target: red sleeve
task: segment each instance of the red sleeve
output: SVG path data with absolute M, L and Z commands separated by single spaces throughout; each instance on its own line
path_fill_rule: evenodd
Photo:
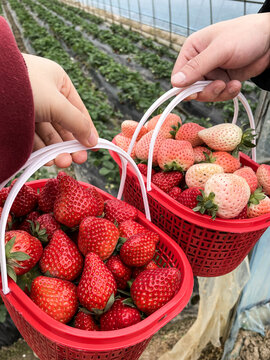
M 35 125 L 34 122 L 34 108 L 32 92 L 27 70 L 24 60 L 18 48 L 12 33 L 6 21 L 0 16 L 0 183 L 9 177 L 25 163 L 32 151 Z

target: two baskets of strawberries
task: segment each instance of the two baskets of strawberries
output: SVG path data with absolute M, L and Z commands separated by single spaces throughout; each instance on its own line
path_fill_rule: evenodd
M 133 161 L 124 151 L 107 141 L 100 139 L 96 148 L 111 149 L 118 152 L 122 159 L 129 161 L 138 177 L 144 201 L 146 216 L 133 207 L 89 184 L 79 182 L 63 172 L 54 179 L 41 180 L 25 183 L 28 178 L 41 166 L 62 152 L 73 152 L 87 148 L 73 141 L 50 146 L 33 154 L 25 166 L 24 172 L 11 186 L 0 191 L 0 200 L 3 207 L 0 224 L 1 238 L 1 271 L 2 287 L 1 296 L 15 324 L 22 335 L 41 360 L 66 359 L 112 359 L 133 360 L 138 359 L 150 340 L 151 336 L 175 316 L 181 312 L 191 296 L 193 285 L 193 274 L 185 254 L 169 237 L 149 221 L 150 216 L 145 187 L 141 174 Z M 25 287 L 25 278 L 31 279 L 31 287 Z
M 114 140 L 120 147 L 125 143 L 125 150 L 148 165 L 139 165 L 147 183 L 148 198 L 153 222 L 176 241 L 186 254 L 196 276 L 220 276 L 234 270 L 243 260 L 269 225 L 270 217 L 269 183 L 270 179 L 269 165 L 259 165 L 255 162 L 256 158 L 254 135 L 253 129 L 243 133 L 241 128 L 235 125 L 238 115 L 238 99 L 242 103 L 246 111 L 252 128 L 254 129 L 254 119 L 248 103 L 241 93 L 234 99 L 235 111 L 232 124 L 221 124 L 205 129 L 197 124 L 185 124 L 181 126 L 181 119 L 171 112 L 177 104 L 190 95 L 203 89 L 210 82 L 199 82 L 184 90 L 172 89 L 155 102 L 144 115 L 139 124 L 123 123 L 122 133 L 116 136 Z M 119 197 L 124 193 L 124 200 L 142 210 L 142 204 L 138 189 L 137 182 L 131 168 L 120 164 L 116 154 L 111 154 L 120 167 L 122 174 Z M 161 115 L 152 118 L 145 123 L 162 102 L 175 95 L 176 96 L 169 104 Z M 242 147 L 252 146 L 252 159 L 238 150 Z M 126 138 L 126 126 L 133 126 L 131 138 Z

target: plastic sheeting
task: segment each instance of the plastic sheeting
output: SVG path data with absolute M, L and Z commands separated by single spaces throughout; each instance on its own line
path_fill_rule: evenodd
M 160 357 L 159 360 L 196 360 L 199 356 L 203 348 L 210 342 L 215 346 L 220 346 L 220 339 L 224 334 L 231 309 L 233 308 L 250 276 L 248 259 L 246 258 L 239 267 L 232 272 L 226 275 L 220 277 L 212 278 L 198 277 L 199 286 L 200 300 L 198 314 L 196 321 L 186 334 L 177 342 L 173 349 Z
M 270 228 L 268 228 L 254 248 L 250 263 L 250 268 L 251 276 L 243 291 L 243 293 L 237 309 L 234 325 L 231 330 L 230 336 L 225 345 L 224 352 L 222 360 L 232 359 L 238 354 L 230 355 L 234 345 L 238 332 L 240 328 L 257 332 L 264 336 L 264 327 L 270 324 L 270 280 L 269 276 L 270 272 L 270 263 L 269 259 L 270 249 Z

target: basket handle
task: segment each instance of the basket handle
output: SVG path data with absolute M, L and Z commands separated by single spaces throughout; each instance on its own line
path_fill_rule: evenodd
M 99 138 L 96 146 L 90 148 L 82 145 L 76 140 L 67 141 L 51 146 L 49 150 L 46 148 L 42 149 L 38 156 L 34 153 L 30 160 L 29 159 L 30 164 L 16 182 L 12 188 L 5 202 L 0 221 L 0 251 L 1 267 L 2 289 L 5 295 L 10 292 L 7 275 L 5 251 L 5 231 L 8 217 L 13 201 L 24 184 L 30 176 L 42 166 L 60 154 L 64 152 L 72 153 L 76 151 L 92 149 L 106 149 L 115 151 L 126 161 L 130 163 L 137 175 L 141 188 L 146 217 L 150 222 L 151 220 L 149 206 L 144 181 L 140 172 L 135 162 L 127 153 L 117 146 L 107 140 Z

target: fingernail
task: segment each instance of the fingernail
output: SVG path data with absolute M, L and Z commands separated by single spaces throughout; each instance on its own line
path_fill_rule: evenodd
M 218 87 L 217 87 L 213 89 L 213 91 L 215 95 L 219 95 L 222 91 L 222 89 Z
M 229 88 L 228 91 L 230 94 L 237 94 L 238 90 L 239 89 L 236 89 L 232 87 L 233 88 Z
M 172 76 L 172 80 L 171 78 L 172 83 L 179 85 L 182 85 L 184 82 L 186 78 L 185 74 L 181 72 L 179 72 Z
M 88 140 L 89 146 L 95 146 L 97 143 L 97 139 L 98 141 L 97 135 L 93 132 L 92 131 Z

